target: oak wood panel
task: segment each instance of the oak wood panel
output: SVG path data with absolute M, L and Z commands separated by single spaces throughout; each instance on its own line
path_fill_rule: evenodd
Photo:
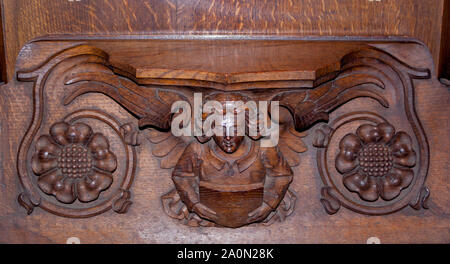
M 0 25 L 0 83 L 5 82 L 6 82 L 7 79 L 6 74 L 6 58 L 4 40 L 3 26 L 2 5 L 0 5 L 0 18 L 1 16 Z
M 446 0 L 444 3 L 443 16 L 442 20 L 443 22 L 442 26 L 441 41 L 441 49 L 440 54 L 439 65 L 440 77 L 447 78 L 445 79 L 450 80 L 450 1 Z M 447 84 L 448 86 L 448 81 Z
M 64 243 L 68 237 L 79 237 L 82 243 L 187 243 L 327 243 L 365 243 L 368 237 L 378 236 L 382 243 L 450 243 L 450 235 L 448 181 L 449 147 L 446 143 L 449 136 L 447 108 L 450 102 L 449 90 L 434 78 L 414 79 L 415 105 L 417 113 L 427 134 L 430 148 L 430 168 L 426 183 L 432 194 L 428 204 L 429 209 L 417 211 L 409 207 L 393 214 L 378 216 L 361 215 L 343 208 L 333 215 L 328 215 L 320 203 L 321 195 L 319 190 L 324 186 L 316 168 L 317 150 L 312 147 L 315 135 L 314 131 L 323 124 L 317 124 L 301 139 L 309 149 L 299 154 L 300 165 L 293 169 L 294 179 L 290 186 L 297 194 L 298 198 L 294 212 L 284 221 L 268 226 L 247 226 L 236 229 L 209 227 L 190 227 L 166 216 L 160 196 L 173 186 L 170 170 L 160 169 L 160 159 L 153 157 L 156 146 L 144 139 L 136 149 L 138 153 L 137 168 L 132 197 L 133 204 L 125 216 L 109 211 L 95 217 L 83 219 L 62 218 L 37 208 L 29 217 L 17 201 L 17 195 L 22 189 L 17 173 L 16 155 L 21 140 L 31 121 L 33 90 L 33 83 L 14 80 L 0 88 L 1 153 L 0 179 L 0 242 L 43 242 Z M 46 125 L 41 132 L 47 133 L 49 125 L 63 118 L 67 113 L 80 109 L 104 110 L 125 123 L 136 121 L 136 117 L 105 95 L 94 93 L 79 98 L 62 108 L 62 99 L 69 90 L 59 82 L 61 77 L 56 73 L 48 82 L 50 88 L 45 97 L 57 104 L 44 106 L 48 117 L 44 119 Z M 374 47 L 383 50 L 415 69 L 429 69 L 434 77 L 433 62 L 426 48 L 418 43 L 370 43 Z M 367 98 L 358 98 L 329 114 L 332 120 L 354 109 L 377 109 L 381 114 L 387 111 L 375 101 Z M 31 67 L 33 60 L 44 61 L 53 53 L 34 53 L 25 48 L 19 63 L 19 69 Z M 54 46 L 53 52 L 72 46 L 73 43 L 61 43 Z M 402 106 L 396 104 L 395 95 L 390 101 L 395 111 L 401 112 Z M 395 127 L 403 124 L 405 120 L 396 120 Z M 392 119 L 394 115 L 384 117 Z
M 218 34 L 300 36 L 314 35 L 329 36 L 367 36 L 388 35 L 416 37 L 428 45 L 437 64 L 439 60 L 443 9 L 444 0 L 419 0 L 373 1 L 361 0 L 355 1 L 347 0 L 343 1 L 329 0 L 318 1 L 312 0 L 274 1 L 202 1 L 154 0 L 150 1 L 132 0 L 83 0 L 79 1 L 25 0 L 3 0 L 4 26 L 8 80 L 13 77 L 14 63 L 20 49 L 27 41 L 44 35 L 55 34 L 131 34 L 135 35 L 162 34 L 214 35 Z

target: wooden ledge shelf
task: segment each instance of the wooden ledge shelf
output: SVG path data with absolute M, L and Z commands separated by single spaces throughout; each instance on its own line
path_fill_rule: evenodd
M 226 39 L 204 40 L 108 40 L 94 40 L 80 41 L 73 40 L 71 45 L 67 42 L 47 41 L 32 42 L 23 49 L 22 53 L 26 53 L 26 57 L 33 56 L 29 53 L 39 53 L 41 57 L 47 52 L 53 50 L 58 46 L 70 46 L 84 44 L 96 47 L 108 54 L 110 66 L 118 73 L 125 75 L 140 84 L 168 85 L 177 86 L 204 87 L 222 90 L 242 90 L 262 88 L 311 88 L 334 77 L 341 67 L 340 62 L 341 58 L 349 53 L 368 47 L 368 42 L 311 41 L 303 40 L 240 40 Z

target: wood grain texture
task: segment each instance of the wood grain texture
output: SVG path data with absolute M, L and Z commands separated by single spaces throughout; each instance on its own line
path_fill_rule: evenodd
M 444 0 L 421 0 L 369 1 L 365 0 L 351 1 L 324 0 L 258 1 L 238 1 L 154 0 L 85 0 L 79 1 L 25 0 L 3 0 L 4 26 L 8 80 L 13 78 L 15 60 L 21 47 L 32 39 L 46 35 L 61 34 L 96 34 L 109 35 L 113 34 L 144 35 L 161 34 L 194 35 L 259 35 L 300 36 L 316 35 L 323 36 L 407 36 L 418 38 L 430 48 L 437 66 L 440 58 L 440 52 L 443 10 Z
M 6 82 L 7 78 L 6 71 L 7 71 L 6 66 L 6 59 L 5 46 L 3 28 L 3 16 L 0 22 L 0 83 Z M 2 16 L 2 6 L 0 3 L 0 16 Z
M 439 63 L 439 73 L 440 73 L 439 77 L 442 77 L 450 81 L 450 1 L 446 0 L 448 1 L 444 1 L 444 6 L 443 11 L 441 41 L 441 47 Z
M 329 216 L 322 206 L 320 189 L 324 186 L 317 167 L 317 150 L 312 147 L 318 143 L 313 132 L 322 128 L 323 122 L 315 124 L 316 118 L 299 118 L 299 129 L 308 128 L 308 133 L 301 136 L 301 140 L 309 148 L 306 152 L 302 144 L 287 144 L 282 145 L 298 151 L 289 155 L 296 166 L 292 170 L 294 178 L 289 188 L 296 193 L 295 209 L 285 221 L 266 226 L 252 225 L 235 229 L 211 227 L 195 227 L 183 225 L 165 210 L 165 204 L 161 202 L 161 196 L 176 198 L 166 191 L 173 189 L 172 170 L 162 169 L 165 154 L 172 159 L 178 157 L 175 152 L 181 152 L 176 141 L 170 142 L 165 135 L 144 128 L 140 137 L 134 128 L 137 119 L 133 108 L 118 104 L 118 99 L 105 93 L 87 93 L 76 97 L 71 103 L 64 105 L 64 99 L 73 91 L 70 82 L 64 86 L 66 74 L 75 79 L 76 74 L 93 72 L 110 74 L 111 70 L 91 65 L 105 63 L 100 51 L 86 45 L 66 49 L 80 44 L 87 44 L 85 40 L 53 44 L 44 42 L 40 50 L 38 42 L 33 49 L 25 48 L 18 61 L 20 81 L 14 80 L 0 87 L 1 152 L 0 177 L 0 242 L 43 242 L 64 243 L 70 236 L 80 237 L 82 243 L 232 243 L 365 243 L 368 237 L 377 236 L 384 243 L 450 243 L 450 231 L 448 181 L 449 147 L 446 143 L 449 136 L 447 110 L 450 100 L 449 89 L 440 84 L 434 76 L 433 62 L 428 51 L 423 45 L 412 42 L 366 42 L 366 46 L 355 52 L 350 45 L 340 61 L 342 78 L 335 78 L 335 85 L 323 84 L 305 89 L 297 86 L 296 92 L 300 95 L 280 97 L 280 101 L 293 110 L 310 109 L 309 104 L 326 105 L 321 110 L 327 113 L 332 128 L 333 121 L 356 111 L 373 111 L 389 120 L 396 129 L 403 130 L 414 140 L 413 149 L 418 154 L 417 164 L 413 167 L 416 174 L 427 158 L 419 155 L 423 150 L 417 139 L 417 130 L 408 125 L 413 114 L 405 117 L 405 99 L 411 100 L 428 138 L 430 164 L 426 184 L 433 194 L 428 201 L 428 210 L 415 210 L 409 206 L 392 214 L 380 216 L 369 216 L 342 209 Z M 43 74 L 31 70 L 35 66 L 39 69 L 43 62 L 51 62 L 60 57 L 51 57 L 55 52 L 64 50 L 69 53 L 86 55 L 63 60 L 48 77 L 45 86 L 42 126 L 36 126 L 37 136 L 48 134 L 52 124 L 65 119 L 68 113 L 82 109 L 93 111 L 105 111 L 122 125 L 118 130 L 127 144 L 136 147 L 137 156 L 136 173 L 130 193 L 120 193 L 119 204 L 112 205 L 113 209 L 91 218 L 81 219 L 63 218 L 37 208 L 28 216 L 17 200 L 17 195 L 23 191 L 17 172 L 16 154 L 24 134 L 35 120 L 32 99 L 36 96 L 35 83 L 29 82 L 34 74 Z M 340 92 L 339 84 L 354 87 L 369 81 L 376 84 L 369 89 L 379 91 L 387 98 L 389 108 L 370 98 L 358 96 L 349 102 L 334 93 L 336 88 Z M 118 158 L 118 171 L 126 161 L 120 146 L 122 140 L 105 126 L 90 122 L 93 129 L 102 133 L 109 138 L 111 150 Z M 354 133 L 360 124 L 356 123 L 339 132 L 331 142 L 334 152 L 329 168 L 333 167 L 340 140 L 348 133 Z M 142 92 L 140 96 L 131 97 L 137 104 L 139 99 L 150 98 L 154 87 L 141 84 L 142 88 L 134 87 L 130 89 Z M 387 66 L 401 69 L 416 76 L 411 82 L 399 82 L 395 72 Z M 264 98 L 264 94 L 274 92 L 283 94 L 282 90 L 261 88 L 259 92 L 239 91 L 239 93 Z M 352 75 L 348 71 L 353 68 L 380 79 L 363 77 L 344 78 Z M 193 93 L 190 87 L 172 87 L 174 92 Z M 413 93 L 404 96 L 400 90 L 411 83 Z M 333 63 L 335 56 L 323 57 L 325 64 Z M 55 198 L 40 194 L 47 202 L 55 203 Z M 163 167 L 170 168 L 176 164 L 166 161 Z M 358 193 L 353 193 L 352 201 L 359 202 Z M 76 204 L 71 207 L 77 209 L 90 204 Z M 388 63 L 381 63 L 368 59 L 368 56 Z M 335 41 L 336 45 L 347 46 L 346 42 Z M 402 192 L 398 199 L 403 199 L 409 192 Z M 386 205 L 385 201 L 378 200 L 375 205 Z M 311 111 L 298 111 L 298 117 Z M 160 99 L 172 98 L 166 94 L 162 94 Z M 134 202 L 131 207 L 126 203 L 130 198 Z M 23 159 L 33 159 L 32 152 Z M 114 212 L 128 211 L 126 216 Z M 363 201 L 364 205 L 374 205 L 367 201 Z M 291 138 L 287 142 L 300 142 Z M 330 102 L 336 102 L 337 110 Z M 125 40 L 121 45 L 128 46 Z M 308 91 L 309 96 L 301 95 Z M 87 85 L 92 90 L 94 85 Z

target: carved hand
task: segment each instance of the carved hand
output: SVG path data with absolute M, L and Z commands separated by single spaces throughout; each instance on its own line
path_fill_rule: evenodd
M 192 210 L 200 216 L 208 219 L 213 220 L 217 219 L 217 215 L 216 212 L 209 208 L 203 204 L 199 203 L 197 203 L 193 206 Z
M 249 223 L 257 221 L 261 221 L 261 220 L 265 219 L 272 210 L 272 208 L 264 202 L 263 202 L 261 206 L 256 209 L 248 214 L 249 217 L 247 221 Z

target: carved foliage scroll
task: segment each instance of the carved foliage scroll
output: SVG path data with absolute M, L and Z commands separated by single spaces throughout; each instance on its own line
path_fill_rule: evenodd
M 361 51 L 350 54 L 343 58 L 344 68 L 357 68 L 361 71 L 371 72 L 375 75 L 384 90 L 384 98 L 390 102 L 390 107 L 384 111 L 384 117 L 377 113 L 363 108 L 356 109 L 344 113 L 332 120 L 328 124 L 320 126 L 315 132 L 314 144 L 317 148 L 317 163 L 320 176 L 326 186 L 321 190 L 322 196 L 321 201 L 326 211 L 330 214 L 336 213 L 341 205 L 357 212 L 372 215 L 388 214 L 399 210 L 408 205 L 416 209 L 427 208 L 427 202 L 430 192 L 424 184 L 427 174 L 429 159 L 428 144 L 425 134 L 414 109 L 414 94 L 413 79 L 430 78 L 429 70 L 416 68 L 407 65 L 379 49 Z
M 136 154 L 134 149 L 128 141 L 121 123 L 114 117 L 100 110 L 85 108 L 72 110 L 63 117 L 53 117 L 57 112 L 48 109 L 64 108 L 59 98 L 52 98 L 47 95 L 55 85 L 59 86 L 58 78 L 69 75 L 75 71 L 91 67 L 95 63 L 104 61 L 107 55 L 101 51 L 92 47 L 84 46 L 79 46 L 58 53 L 52 59 L 35 69 L 18 73 L 18 79 L 22 81 L 30 81 L 34 83 L 34 93 L 33 104 L 34 110 L 32 122 L 21 143 L 18 155 L 18 166 L 19 176 L 24 189 L 18 198 L 19 203 L 27 209 L 28 214 L 32 213 L 33 209 L 38 206 L 49 212 L 66 217 L 90 217 L 112 209 L 119 213 L 125 213 L 131 204 L 129 191 L 134 177 Z M 118 154 L 125 159 L 118 162 Z M 56 120 L 51 123 L 46 120 Z

